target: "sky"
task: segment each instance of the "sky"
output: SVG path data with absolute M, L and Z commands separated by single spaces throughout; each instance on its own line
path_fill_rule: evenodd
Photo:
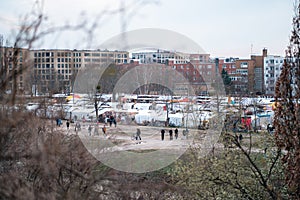
M 267 48 L 270 55 L 278 55 L 283 56 L 288 43 L 292 27 L 292 18 L 294 14 L 294 0 L 61 0 L 57 1 L 49 0 L 44 0 L 40 9 L 47 18 L 42 27 L 44 29 L 54 26 L 58 26 L 66 24 L 75 24 L 87 19 L 85 25 L 92 28 L 96 21 L 98 27 L 94 29 L 93 37 L 87 36 L 84 30 L 60 32 L 45 37 L 43 41 L 37 43 L 35 48 L 56 49 L 74 49 L 101 48 L 101 43 L 122 32 L 144 28 L 156 28 L 165 29 L 177 32 L 186 36 L 194 41 L 213 57 L 233 57 L 248 58 L 252 54 L 260 55 L 263 48 Z M 20 23 L 26 14 L 30 13 L 35 7 L 36 0 L 1 0 L 0 5 L 0 32 L 8 41 L 12 42 L 15 34 L 17 33 Z M 121 11 L 120 8 L 126 8 Z

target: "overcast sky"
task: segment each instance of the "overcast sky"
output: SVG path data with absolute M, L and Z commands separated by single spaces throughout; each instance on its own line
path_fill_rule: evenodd
M 82 31 L 61 33 L 53 35 L 45 39 L 43 43 L 39 43 L 38 48 L 61 48 L 80 49 L 89 47 L 96 48 L 101 48 L 100 44 L 115 35 L 119 34 L 124 30 L 133 30 L 143 28 L 159 28 L 171 30 L 177 32 L 186 36 L 198 43 L 203 49 L 213 57 L 231 57 L 249 58 L 249 54 L 260 54 L 265 46 L 268 50 L 269 54 L 276 55 L 283 55 L 287 45 L 292 26 L 291 24 L 294 11 L 294 0 L 149 0 L 140 5 L 138 0 L 101 0 L 44 0 L 44 13 L 48 17 L 47 26 L 54 25 L 61 25 L 67 23 L 74 24 L 82 19 L 83 17 L 87 17 L 90 23 L 96 19 L 100 26 L 95 31 L 95 36 L 92 41 L 92 46 L 87 46 L 84 39 L 84 35 Z M 12 41 L 12 32 L 17 30 L 21 17 L 32 9 L 34 0 L 1 0 L 0 7 L 0 34 Z M 119 8 L 122 2 L 127 9 L 123 15 L 119 13 L 105 16 L 101 18 L 103 10 L 114 10 Z M 121 25 L 124 21 L 128 22 L 124 26 Z

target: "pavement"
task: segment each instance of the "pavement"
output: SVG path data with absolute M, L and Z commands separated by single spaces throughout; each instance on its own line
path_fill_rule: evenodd
M 79 136 L 83 141 L 88 140 L 96 140 L 100 142 L 110 143 L 110 150 L 116 151 L 139 150 L 160 150 L 170 149 L 183 150 L 187 149 L 191 145 L 198 144 L 205 140 L 206 135 L 205 131 L 197 130 L 189 130 L 189 134 L 187 139 L 183 134 L 183 130 L 186 128 L 178 128 L 179 132 L 177 140 L 175 139 L 174 132 L 175 128 L 169 127 L 154 127 L 148 126 L 128 125 L 124 125 L 118 124 L 117 127 L 111 126 L 106 126 L 107 130 L 106 131 L 107 135 L 104 135 L 102 131 L 103 123 L 96 124 L 98 123 L 84 122 L 86 123 L 80 122 L 81 130 L 75 132 L 75 123 L 71 123 L 68 130 L 66 126 L 66 121 L 64 121 L 62 126 L 56 128 L 62 131 L 66 134 L 75 134 Z M 138 128 L 140 129 L 141 133 L 141 140 L 136 140 L 134 136 Z M 163 142 L 161 139 L 161 129 L 165 129 L 165 136 Z M 171 128 L 173 131 L 173 140 L 170 140 L 169 131 Z M 91 135 L 89 135 L 88 128 L 90 124 L 92 127 Z M 98 135 L 95 129 L 98 125 Z

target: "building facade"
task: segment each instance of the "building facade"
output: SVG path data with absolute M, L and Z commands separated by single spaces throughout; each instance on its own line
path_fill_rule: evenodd
M 132 53 L 132 59 L 137 60 L 141 64 L 148 64 L 153 63 L 164 64 L 171 67 L 179 72 L 184 75 L 184 76 L 189 82 L 193 86 L 195 93 L 200 95 L 203 94 L 207 94 L 211 87 L 212 82 L 215 76 L 215 63 L 210 59 L 209 54 L 196 54 L 176 52 L 169 51 L 157 50 L 158 51 Z
M 279 56 L 270 56 L 272 55 L 264 57 L 264 86 L 265 94 L 268 95 L 272 96 L 275 94 L 275 90 L 276 82 L 279 77 L 283 66 L 284 60 L 284 58 Z
M 63 50 L 56 49 L 52 50 L 32 50 L 31 54 L 34 64 L 33 71 L 31 77 L 32 93 L 35 95 L 41 93 L 50 93 L 57 92 L 68 93 L 72 91 L 72 86 L 79 68 L 86 67 L 95 66 L 95 65 L 100 67 L 102 64 L 107 63 L 123 64 L 128 62 L 129 57 L 129 53 L 124 51 L 93 50 Z
M 27 49 L 7 47 L 0 47 L 0 74 L 1 78 L 0 79 L 1 89 L 2 89 L 1 93 L 12 93 L 10 92 L 22 93 L 26 90 L 27 86 L 26 84 L 28 73 L 27 65 L 28 66 L 32 64 L 32 60 L 30 58 L 30 53 Z
M 265 47 L 262 51 L 262 55 L 251 55 L 251 60 L 253 60 L 255 61 L 254 76 L 254 92 L 257 94 L 263 94 L 264 92 L 264 59 L 267 55 L 267 50 Z

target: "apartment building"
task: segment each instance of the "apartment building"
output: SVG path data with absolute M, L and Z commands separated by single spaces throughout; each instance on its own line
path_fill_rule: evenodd
M 268 95 L 272 95 L 272 97 L 275 93 L 275 90 L 276 82 L 279 77 L 283 66 L 284 60 L 284 58 L 279 56 L 274 56 L 271 55 L 264 57 L 264 86 L 265 94 Z
M 128 62 L 129 57 L 129 53 L 124 51 L 93 50 L 65 50 L 53 49 L 47 50 L 44 49 L 40 50 L 32 50 L 31 53 L 34 64 L 32 76 L 31 75 L 32 93 L 35 95 L 39 93 L 46 93 L 59 92 L 68 93 L 72 91 L 72 86 L 79 68 L 86 67 L 95 66 L 95 65 L 100 67 L 102 64 L 107 63 L 123 64 Z
M 251 60 L 253 60 L 255 61 L 254 76 L 254 90 L 253 92 L 257 93 L 255 94 L 260 94 L 264 93 L 264 59 L 267 55 L 267 50 L 265 47 L 262 51 L 262 55 L 251 55 Z
M 222 69 L 226 70 L 232 82 L 233 88 L 232 94 L 239 95 L 261 94 L 270 95 L 274 95 L 276 81 L 280 74 L 284 58 L 279 56 L 268 56 L 266 47 L 262 51 L 262 55 L 251 55 L 251 59 L 227 58 L 219 58 L 219 73 L 221 73 Z
M 4 92 L 8 93 L 12 92 L 23 93 L 26 89 L 26 84 L 28 67 L 31 63 L 30 55 L 29 54 L 30 52 L 26 49 L 20 48 L 4 47 L 0 47 L 0 66 L 1 76 L 0 80 L 1 88 L 2 89 L 6 91 L 1 91 L 1 93 L 5 93 Z

